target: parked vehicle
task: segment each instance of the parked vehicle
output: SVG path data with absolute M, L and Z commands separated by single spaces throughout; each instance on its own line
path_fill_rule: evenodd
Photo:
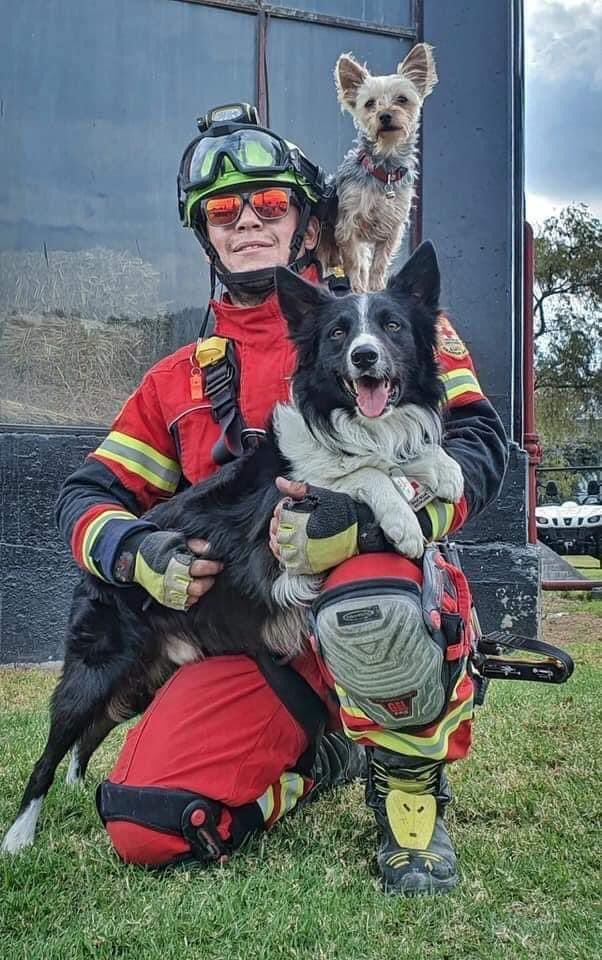
M 590 493 L 577 499 L 560 502 L 557 486 L 553 481 L 546 485 L 545 496 L 549 502 L 536 507 L 536 526 L 539 540 L 560 554 L 588 554 L 600 559 L 602 544 L 602 502 L 599 486 L 596 493 Z

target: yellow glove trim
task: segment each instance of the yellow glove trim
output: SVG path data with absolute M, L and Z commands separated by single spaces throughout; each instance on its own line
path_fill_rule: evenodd
M 157 572 L 150 567 L 139 551 L 135 560 L 134 581 L 144 588 L 156 601 L 165 606 L 177 610 L 186 610 L 187 594 L 187 588 L 192 579 L 189 572 L 190 563 L 186 563 L 174 557 L 171 558 L 164 573 Z
M 355 555 L 359 552 L 358 547 L 358 524 L 354 523 L 347 529 L 330 537 L 315 539 L 308 539 L 306 549 L 306 556 L 308 565 L 312 573 L 321 573 L 334 567 Z

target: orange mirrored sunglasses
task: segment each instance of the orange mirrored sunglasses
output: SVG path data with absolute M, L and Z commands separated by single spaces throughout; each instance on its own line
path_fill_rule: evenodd
M 288 212 L 291 200 L 291 192 L 290 188 L 270 187 L 248 192 L 239 192 L 231 194 L 223 194 L 205 199 L 200 203 L 210 226 L 225 226 L 235 224 L 241 216 L 245 203 L 249 203 L 256 216 L 265 221 L 274 221 L 283 218 Z

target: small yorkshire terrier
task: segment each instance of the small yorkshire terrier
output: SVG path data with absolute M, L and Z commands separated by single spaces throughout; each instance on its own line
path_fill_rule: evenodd
M 340 55 L 334 70 L 338 98 L 342 109 L 350 112 L 359 134 L 354 146 L 345 156 L 337 174 L 338 209 L 334 237 L 339 257 L 354 292 L 361 293 L 385 288 L 388 266 L 400 246 L 408 221 L 418 173 L 418 128 L 424 99 L 430 94 L 438 80 L 432 49 L 428 44 L 418 43 L 397 67 L 394 75 L 374 76 L 349 54 Z M 318 255 L 327 266 L 337 262 L 326 236 Z

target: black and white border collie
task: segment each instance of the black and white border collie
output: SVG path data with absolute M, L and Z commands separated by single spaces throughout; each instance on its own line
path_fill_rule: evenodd
M 273 479 L 279 475 L 342 491 L 369 505 L 384 533 L 400 553 L 417 559 L 423 551 L 423 539 L 416 517 L 397 483 L 402 474 L 428 484 L 434 496 L 453 501 L 462 496 L 463 482 L 459 466 L 440 449 L 442 388 L 435 359 L 439 274 L 434 248 L 426 241 L 381 293 L 337 297 L 282 268 L 276 270 L 277 293 L 299 356 L 290 405 L 277 406 L 265 443 L 211 478 L 155 507 L 147 516 L 160 528 L 207 539 L 224 566 L 212 589 L 187 612 L 172 611 L 152 601 L 140 587 L 114 587 L 85 574 L 75 590 L 67 633 L 63 674 L 52 697 L 50 731 L 46 746 L 31 775 L 16 819 L 3 840 L 2 850 L 11 854 L 32 843 L 41 807 L 62 758 L 73 748 L 68 781 L 82 779 L 92 753 L 116 724 L 144 709 L 157 689 L 177 666 L 200 657 L 235 652 L 253 655 L 267 649 L 284 655 L 298 652 L 307 640 L 306 605 L 318 592 L 321 579 L 286 575 L 268 547 L 269 522 L 280 496 Z

